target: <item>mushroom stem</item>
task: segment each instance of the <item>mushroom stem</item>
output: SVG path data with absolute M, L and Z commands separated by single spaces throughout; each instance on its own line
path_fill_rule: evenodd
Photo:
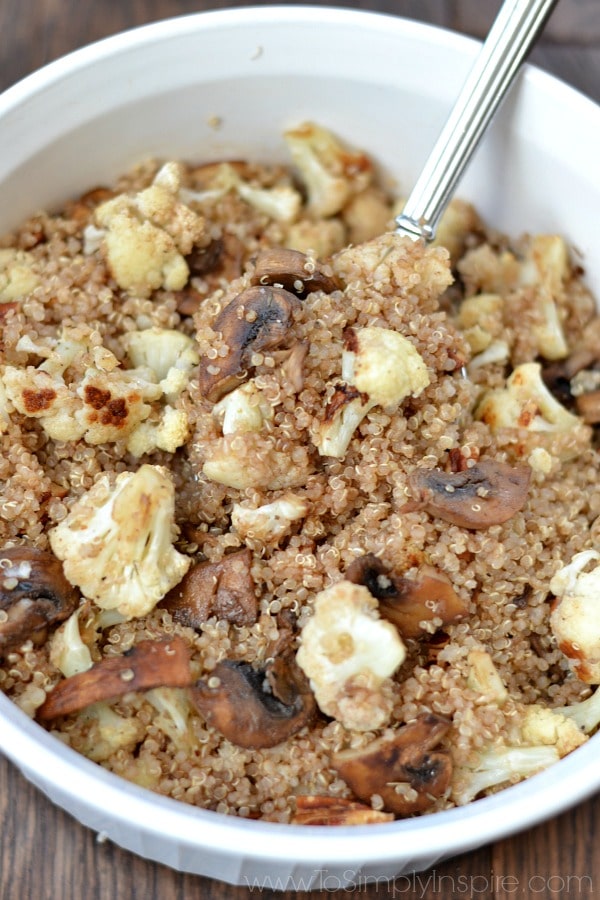
M 382 797 L 385 809 L 403 816 L 423 811 L 432 806 L 436 799 L 442 796 L 449 786 L 452 772 L 452 762 L 449 752 L 434 749 L 446 734 L 450 726 L 450 721 L 433 714 L 424 714 L 414 721 L 399 728 L 393 738 L 380 738 L 363 748 L 342 751 L 334 755 L 332 765 L 359 799 L 369 802 L 374 793 Z
M 170 640 L 155 641 L 151 640 L 142 641 L 122 656 L 105 658 L 88 670 L 72 676 L 58 683 L 48 695 L 44 703 L 37 711 L 38 718 L 44 721 L 71 714 L 95 702 L 113 699 L 131 691 L 139 691 L 161 686 L 176 687 L 186 687 L 192 683 L 189 653 L 187 646 L 181 638 L 176 637 Z

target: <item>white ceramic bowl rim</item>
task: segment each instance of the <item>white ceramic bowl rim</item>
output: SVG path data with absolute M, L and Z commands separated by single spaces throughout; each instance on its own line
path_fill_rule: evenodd
M 579 802 L 600 787 L 600 769 L 597 762 L 599 736 L 550 769 L 494 796 L 480 800 L 462 808 L 380 826 L 323 828 L 280 825 L 225 816 L 165 798 L 127 782 L 72 751 L 30 719 L 0 693 L 0 747 L 34 783 L 49 772 L 60 792 L 94 808 L 109 821 L 118 820 L 160 840 L 161 834 L 207 851 L 230 849 L 233 858 L 243 846 L 243 854 L 275 862 L 292 854 L 298 863 L 325 864 L 332 862 L 347 863 L 349 870 L 357 860 L 394 861 L 398 856 L 420 858 L 431 846 L 433 859 L 471 848 L 528 827 Z M 0 116 L 17 107 L 43 87 L 69 77 L 90 64 L 184 32 L 201 18 L 205 29 L 278 19 L 291 25 L 312 20 L 315 25 L 328 21 L 379 31 L 384 18 L 388 29 L 421 35 L 426 31 L 434 44 L 458 47 L 464 55 L 474 56 L 478 42 L 439 28 L 378 13 L 323 7 L 267 7 L 236 8 L 183 16 L 124 32 L 73 52 L 23 79 L 0 96 Z M 538 89 L 555 94 L 568 91 L 569 102 L 581 105 L 581 116 L 595 116 L 600 124 L 600 110 L 591 101 L 556 79 L 528 66 L 525 76 L 536 81 Z

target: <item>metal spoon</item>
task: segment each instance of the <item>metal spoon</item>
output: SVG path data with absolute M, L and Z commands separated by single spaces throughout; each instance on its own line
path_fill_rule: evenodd
M 457 184 L 494 115 L 512 84 L 528 52 L 536 40 L 558 0 L 506 0 L 502 5 L 482 48 L 462 88 L 458 98 L 406 203 L 403 212 L 396 219 L 396 233 L 416 239 L 433 240 L 439 220 L 450 200 Z

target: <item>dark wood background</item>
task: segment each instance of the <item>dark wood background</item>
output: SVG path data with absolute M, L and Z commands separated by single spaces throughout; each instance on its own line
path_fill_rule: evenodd
M 107 842 L 102 843 L 28 784 L 7 760 L 0 756 L 0 900 L 184 900 L 245 900 L 258 893 L 175 871 L 134 856 Z M 411 885 L 404 877 L 386 886 L 380 884 L 349 890 L 276 893 L 267 889 L 259 895 L 266 900 L 291 897 L 338 900 L 355 896 L 370 900 L 380 896 L 415 897 L 420 899 L 476 897 L 510 900 L 533 897 L 542 900 L 590 898 L 600 893 L 600 854 L 596 852 L 596 839 L 600 834 L 600 799 L 592 799 L 558 818 L 522 834 L 437 866 L 434 871 L 417 876 Z M 0 91 L 38 67 L 75 48 L 118 31 L 166 17 L 230 5 L 219 0 L 0 0 Z M 534 61 L 600 102 L 600 3 L 596 0 L 562 0 L 533 56 Z M 499 0 L 351 0 L 341 5 L 393 13 L 479 35 L 485 31 L 499 5 Z

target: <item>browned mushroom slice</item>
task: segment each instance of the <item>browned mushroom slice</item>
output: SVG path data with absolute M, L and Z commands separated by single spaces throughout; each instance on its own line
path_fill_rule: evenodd
M 450 721 L 433 714 L 426 714 L 399 728 L 393 738 L 380 738 L 363 748 L 345 750 L 334 755 L 332 765 L 359 799 L 369 802 L 373 795 L 380 795 L 385 809 L 402 816 L 422 812 L 430 807 L 448 788 L 452 773 L 452 764 L 449 752 L 435 749 L 450 727 Z
M 522 509 L 526 502 L 531 475 L 530 467 L 524 464 L 512 466 L 507 463 L 491 459 L 485 459 L 472 467 L 457 473 L 446 473 L 442 471 L 418 468 L 411 473 L 407 482 L 414 498 L 399 509 L 400 513 L 423 509 L 432 515 L 464 528 L 477 530 L 504 523 Z
M 66 211 L 67 217 L 79 223 L 84 224 L 88 221 L 97 206 L 115 196 L 114 192 L 108 188 L 103 186 L 98 186 L 81 195 L 78 199 L 67 204 Z
M 270 248 L 261 251 L 256 258 L 255 269 L 251 280 L 254 285 L 275 285 L 280 286 L 300 297 L 304 297 L 309 293 L 316 291 L 331 293 L 340 287 L 334 276 L 328 275 L 305 254 L 296 250 L 281 248 Z
M 356 584 L 361 584 L 367 587 L 371 594 L 379 600 L 379 611 L 382 616 L 393 623 L 403 637 L 414 638 L 421 636 L 425 631 L 421 623 L 440 618 L 444 625 L 460 620 L 468 613 L 468 605 L 456 594 L 449 579 L 441 572 L 430 566 L 422 566 L 415 580 L 390 573 L 384 563 L 375 555 L 368 554 L 353 561 L 346 571 L 346 578 Z
M 64 575 L 61 562 L 51 553 L 32 548 L 19 546 L 0 550 L 0 654 L 6 649 L 16 646 L 29 638 L 43 637 L 46 628 L 59 623 L 69 617 L 78 605 L 80 597 L 78 590 L 69 583 Z
M 598 390 L 576 396 L 576 408 L 577 412 L 587 424 L 596 424 L 600 423 L 600 390 Z
M 214 403 L 243 380 L 244 372 L 251 364 L 252 355 L 256 352 L 276 347 L 285 339 L 292 323 L 294 310 L 299 306 L 299 299 L 285 290 L 268 286 L 256 286 L 247 289 L 231 301 L 217 317 L 213 325 L 213 330 L 220 333 L 228 349 L 227 355 L 214 360 L 204 357 L 200 360 L 199 373 L 199 385 L 202 395 Z
M 315 795 L 301 795 L 296 797 L 296 810 L 291 819 L 291 824 L 332 826 L 339 825 L 352 825 L 375 824 L 394 820 L 394 814 L 375 810 L 369 806 L 361 803 L 343 798 Z
M 131 691 L 140 691 L 162 686 L 171 687 L 188 687 L 192 682 L 189 650 L 181 638 L 175 637 L 169 640 L 148 640 L 140 642 L 122 656 L 105 658 L 86 671 L 72 676 L 58 683 L 48 695 L 44 703 L 37 711 L 38 718 L 45 721 L 76 712 L 95 702 L 111 700 Z
M 202 562 L 189 569 L 181 582 L 166 595 L 160 605 L 170 611 L 176 621 L 184 625 L 197 629 L 212 616 L 229 621 L 237 625 L 251 625 L 256 622 L 258 611 L 258 604 L 251 572 L 252 554 L 248 547 L 243 550 L 227 555 L 218 563 Z
M 192 169 L 190 173 L 192 183 L 196 189 L 205 190 L 214 187 L 214 183 L 221 173 L 224 166 L 234 170 L 239 177 L 250 180 L 254 175 L 255 171 L 250 163 L 244 160 L 215 160 L 215 161 L 204 163 Z
M 282 742 L 311 722 L 316 714 L 316 705 L 308 681 L 295 662 L 294 657 L 291 653 L 260 670 L 245 662 L 225 660 L 218 664 L 206 682 L 200 681 L 192 688 L 192 696 L 197 707 L 208 723 L 234 744 L 245 748 L 254 749 L 272 747 Z

